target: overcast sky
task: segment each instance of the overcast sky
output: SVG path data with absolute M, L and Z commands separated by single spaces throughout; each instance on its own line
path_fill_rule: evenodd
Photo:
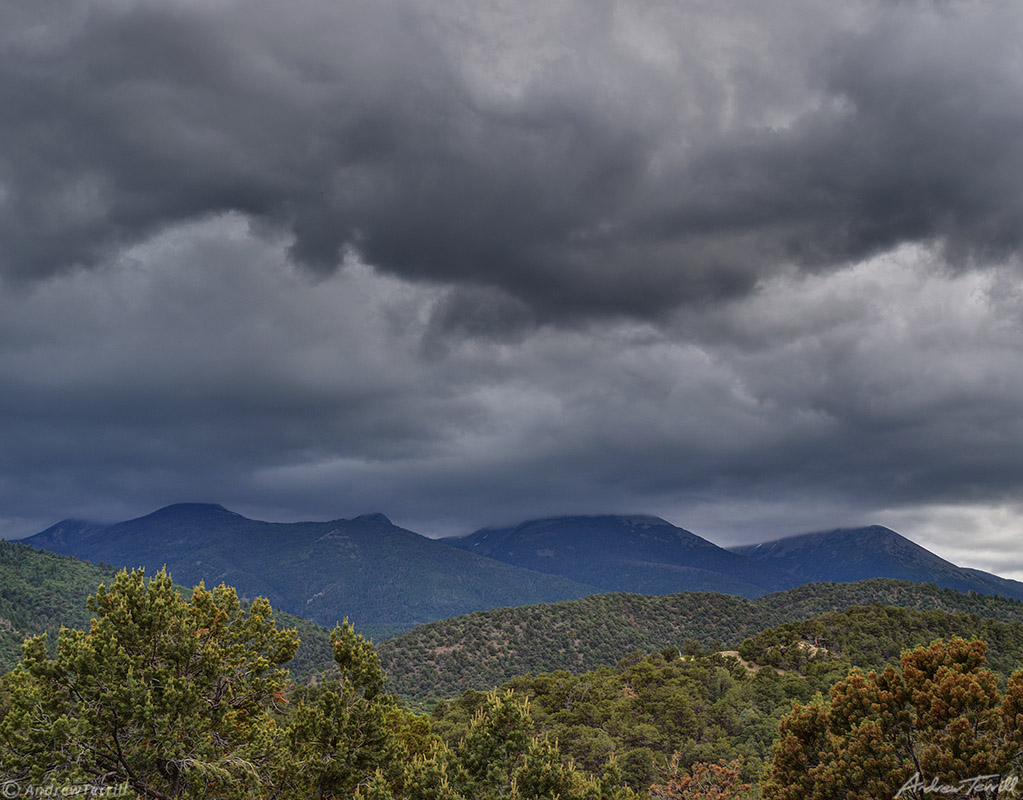
M 489 0 L 467 3 L 398 0 L 4 0 L 0 15 L 0 536 L 27 536 L 66 516 L 120 520 L 178 501 L 210 501 L 263 520 L 329 519 L 376 511 L 430 536 L 548 515 L 608 512 L 652 512 L 723 545 L 868 522 L 888 525 L 952 561 L 1023 579 L 1023 3 L 940 0 L 734 0 Z

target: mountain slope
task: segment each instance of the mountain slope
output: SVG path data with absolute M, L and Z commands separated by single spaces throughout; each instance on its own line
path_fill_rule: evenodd
M 452 546 L 521 567 L 556 575 L 599 587 L 603 591 L 620 591 L 647 594 L 666 594 L 684 591 L 713 591 L 752 596 L 791 586 L 793 582 L 786 573 L 741 557 L 658 517 L 605 515 L 564 517 L 530 521 L 510 528 L 484 529 L 464 537 L 441 540 Z
M 989 667 L 1007 676 L 1023 665 L 1023 623 L 986 619 L 973 614 L 874 605 L 855 605 L 841 612 L 830 612 L 808 619 L 765 630 L 741 643 L 738 648 L 739 655 L 748 662 L 789 670 L 805 671 L 808 665 L 839 661 L 864 669 L 880 669 L 883 665 L 897 661 L 902 651 L 934 641 L 958 636 L 966 639 L 981 638 L 988 646 L 986 658 Z
M 177 504 L 136 519 L 104 527 L 65 521 L 23 541 L 35 547 L 120 566 L 168 567 L 176 581 L 186 584 L 227 582 L 245 597 L 266 596 L 275 607 L 329 626 L 347 616 L 361 633 L 380 639 L 430 621 L 481 609 L 575 598 L 592 593 L 597 589 L 559 577 L 525 570 L 450 547 L 394 525 L 381 514 L 328 522 L 270 523 L 248 519 L 217 505 Z
M 86 606 L 86 599 L 95 592 L 100 583 L 110 584 L 116 575 L 115 568 L 94 564 L 71 557 L 35 549 L 22 543 L 0 540 L 0 675 L 13 668 L 21 656 L 21 644 L 26 637 L 47 633 L 50 651 L 56 646 L 58 629 L 65 627 L 88 630 L 91 615 Z M 297 628 L 301 641 L 299 651 L 288 667 L 294 679 L 303 680 L 320 673 L 334 665 L 328 631 L 312 622 L 275 609 L 274 618 L 279 628 Z M 188 597 L 189 590 L 178 583 L 179 590 Z
M 83 629 L 88 627 L 90 615 L 85 606 L 85 599 L 95 591 L 99 584 L 113 580 L 116 571 L 68 557 L 38 551 L 21 543 L 0 540 L 0 674 L 10 671 L 20 658 L 22 641 L 29 636 L 44 633 L 54 642 L 61 625 Z
M 731 552 L 748 557 L 764 565 L 785 571 L 793 577 L 793 583 L 824 581 L 854 581 L 873 578 L 890 578 L 934 583 L 940 586 L 965 592 L 972 591 L 1023 599 L 1023 583 L 1006 579 L 977 570 L 961 568 L 941 558 L 890 529 L 878 525 L 864 528 L 842 529 L 804 534 L 764 543 L 730 548 Z
M 579 600 L 517 608 L 503 608 L 427 624 L 377 646 L 391 689 L 420 702 L 432 697 L 451 697 L 469 689 L 483 690 L 523 674 L 563 669 L 577 674 L 619 660 L 637 649 L 645 652 L 684 647 L 687 638 L 718 649 L 735 646 L 762 630 L 858 606 L 881 605 L 975 615 L 982 619 L 1023 623 L 1023 602 L 990 595 L 967 594 L 907 581 L 879 579 L 848 583 L 811 584 L 753 599 L 713 593 L 685 593 L 656 597 L 617 593 L 591 596 Z

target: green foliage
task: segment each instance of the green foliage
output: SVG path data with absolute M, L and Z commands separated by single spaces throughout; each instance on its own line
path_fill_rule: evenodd
M 1004 698 L 999 693 L 997 675 L 985 667 L 985 643 L 955 638 L 903 653 L 900 669 L 890 666 L 880 672 L 855 670 L 831 689 L 829 702 L 797 707 L 783 722 L 774 760 L 763 789 L 764 800 L 822 800 L 841 797 L 856 800 L 898 796 L 921 800 L 929 795 L 928 785 L 958 787 L 960 796 L 994 798 L 998 791 L 964 791 L 962 782 L 982 776 L 997 776 L 995 784 L 1018 767 L 1023 753 L 1019 709 L 1023 703 L 1023 673 L 1017 673 L 1009 680 Z
M 60 627 L 87 629 L 93 616 L 85 601 L 100 583 L 113 581 L 118 571 L 109 566 L 92 564 L 71 557 L 38 550 L 20 543 L 0 540 L 0 674 L 13 669 L 21 657 L 21 645 L 26 638 L 47 633 L 47 653 L 54 656 Z M 302 681 L 320 674 L 333 663 L 329 631 L 308 620 L 275 610 L 276 622 L 298 630 L 302 645 L 289 666 L 293 678 Z M 192 590 L 176 586 L 178 592 L 188 595 Z
M 724 654 L 680 655 L 680 649 L 667 648 L 648 657 L 629 655 L 614 669 L 605 666 L 577 676 L 565 671 L 516 678 L 503 685 L 529 701 L 536 733 L 559 741 L 561 750 L 589 772 L 597 774 L 609 756 L 616 756 L 625 781 L 635 789 L 657 782 L 659 767 L 676 755 L 681 770 L 688 770 L 698 763 L 743 758 L 742 781 L 755 782 L 771 757 L 780 722 L 795 702 L 806 703 L 848 675 L 851 657 L 881 666 L 899 657 L 900 624 L 905 626 L 905 640 L 933 641 L 936 631 L 979 629 L 991 634 L 998 643 L 996 663 L 1003 674 L 1023 665 L 1023 625 L 998 623 L 970 616 L 877 607 L 856 607 L 849 611 L 763 632 L 755 641 L 770 647 L 747 648 L 746 655 L 775 654 L 779 642 L 787 642 L 801 657 L 800 670 L 781 671 Z M 457 742 L 466 730 L 468 719 L 478 710 L 484 696 L 471 690 L 455 700 L 438 703 L 433 710 L 434 729 L 449 742 Z M 821 650 L 807 661 L 805 650 L 794 646 L 815 631 L 820 644 L 828 634 L 843 645 L 833 653 Z
M 87 605 L 94 617 L 87 632 L 62 628 L 55 656 L 47 656 L 44 636 L 27 641 L 21 663 L 0 682 L 0 760 L 4 793 L 14 784 L 38 786 L 79 794 L 126 786 L 135 796 L 168 800 L 172 798 L 291 798 L 402 800 L 629 800 L 629 796 L 580 772 L 560 754 L 557 744 L 532 735 L 533 724 L 527 705 L 510 696 L 487 695 L 460 746 L 451 749 L 430 730 L 429 719 L 406 712 L 385 690 L 385 681 L 375 649 L 345 621 L 330 634 L 337 679 L 310 686 L 288 687 L 288 672 L 282 668 L 299 648 L 296 631 L 276 628 L 268 602 L 258 597 L 246 609 L 234 590 L 222 585 L 210 592 L 200 585 L 186 601 L 164 571 L 148 581 L 141 572 L 120 572 L 109 588 L 102 584 Z
M 290 716 L 288 728 L 289 761 L 302 767 L 289 771 L 289 781 L 293 787 L 313 791 L 318 798 L 348 798 L 389 759 L 394 757 L 395 736 L 387 718 L 393 709 L 393 699 L 383 693 L 384 677 L 372 645 L 356 633 L 347 619 L 330 634 L 340 678 L 325 685 L 318 692 L 306 692 Z
M 744 641 L 740 654 L 718 652 L 690 634 L 658 645 L 649 656 L 629 646 L 616 663 L 578 674 L 564 670 L 516 677 L 497 690 L 467 692 L 436 704 L 430 717 L 413 714 L 388 690 L 379 652 L 345 620 L 329 636 L 333 679 L 293 686 L 284 668 L 299 647 L 295 630 L 279 630 L 266 600 L 241 603 L 233 589 L 196 587 L 187 601 L 163 571 L 152 579 L 123 571 L 88 600 L 89 630 L 64 629 L 52 654 L 41 636 L 27 641 L 20 664 L 0 681 L 0 758 L 4 779 L 50 786 L 127 786 L 140 797 L 292 800 L 600 800 L 753 798 L 762 787 L 765 800 L 856 800 L 893 796 L 915 769 L 942 782 L 1007 769 L 1023 760 L 1023 671 L 1007 679 L 986 666 L 1005 672 L 1023 663 L 1023 625 L 960 614 L 865 605 L 760 632 Z M 972 627 L 993 639 L 989 663 L 982 642 L 953 639 L 904 653 L 898 667 L 889 665 L 898 642 Z M 836 597 L 827 587 L 806 591 L 773 601 L 806 610 Z M 635 625 L 658 607 L 625 594 Z M 684 596 L 674 597 L 681 625 L 690 626 L 696 614 Z M 705 616 L 726 613 L 719 595 L 708 595 Z M 909 595 L 969 605 L 973 596 Z M 1011 616 L 1018 608 L 984 601 L 981 607 Z M 875 672 L 849 671 L 851 661 L 875 664 Z M 509 617 L 525 630 L 543 620 Z M 721 619 L 717 631 L 749 624 Z M 908 797 L 923 797 L 922 785 L 908 789 Z
M 467 773 L 470 787 L 474 790 L 473 795 L 483 800 L 482 792 L 490 787 L 504 795 L 510 788 L 514 769 L 525 753 L 532 735 L 532 721 L 528 708 L 528 702 L 517 701 L 510 692 L 499 694 L 495 692 L 487 696 L 485 703 L 477 709 L 459 746 L 460 759 Z
M 580 773 L 575 770 L 571 762 L 566 762 L 561 759 L 558 744 L 545 737 L 536 737 L 531 742 L 520 764 L 513 774 L 510 794 L 513 799 L 532 800 L 571 800 L 582 797 L 589 787 L 589 783 Z
M 425 625 L 380 645 L 378 650 L 394 691 L 414 703 L 429 706 L 438 699 L 454 697 L 470 689 L 485 690 L 520 675 L 562 670 L 577 674 L 619 661 L 631 652 L 665 651 L 690 655 L 733 647 L 767 629 L 858 606 L 881 605 L 967 614 L 979 619 L 1023 623 L 1023 602 L 987 595 L 969 594 L 903 581 L 877 579 L 850 584 L 813 584 L 751 600 L 727 594 L 687 593 L 655 597 L 616 593 L 591 596 L 578 600 L 481 612 Z M 866 644 L 864 667 L 898 657 L 898 629 L 903 623 L 911 629 L 916 644 L 963 630 L 964 620 L 940 629 L 937 617 L 917 619 L 891 614 L 884 632 L 877 621 L 868 629 L 869 610 L 856 624 L 867 634 L 884 640 L 884 645 Z M 987 625 L 998 654 L 1010 646 L 1015 634 Z M 848 659 L 864 637 L 851 635 L 846 643 L 836 640 L 836 646 Z M 780 641 L 790 642 L 791 633 L 779 633 Z M 826 631 L 828 623 L 822 623 L 816 628 Z M 840 672 L 845 664 L 834 665 Z
M 382 767 L 367 778 L 353 796 L 361 800 L 635 800 L 638 796 L 621 785 L 621 775 L 613 761 L 607 764 L 603 774 L 596 778 L 581 771 L 560 752 L 558 743 L 545 736 L 535 736 L 528 702 L 510 692 L 493 692 L 483 696 L 459 743 L 452 748 L 440 740 L 434 741 L 427 752 L 410 756 L 402 750 L 397 753 L 397 768 Z
M 489 693 L 474 714 L 457 748 L 458 760 L 465 776 L 463 794 L 476 800 L 497 800 L 504 797 L 513 800 L 599 800 L 603 792 L 602 784 L 576 769 L 571 759 L 563 759 L 557 742 L 544 735 L 533 736 L 534 725 L 527 701 L 510 691 Z
M 56 635 L 61 626 L 87 627 L 91 616 L 84 601 L 100 582 L 112 580 L 116 574 L 113 568 L 91 564 L 72 558 L 39 551 L 19 543 L 0 540 L 0 674 L 13 669 L 21 655 L 21 644 L 27 636 L 48 633 L 52 652 L 56 642 Z
M 414 757 L 404 768 L 401 780 L 402 791 L 397 795 L 405 800 L 469 800 L 459 789 L 466 783 L 464 770 L 457 762 L 451 751 L 441 744 L 437 746 L 428 754 Z
M 898 659 L 904 649 L 926 644 L 940 638 L 978 636 L 988 644 L 987 661 L 997 670 L 1007 674 L 1019 665 L 1023 647 L 1023 624 L 984 619 L 974 614 L 949 613 L 941 611 L 890 607 L 875 604 L 868 606 L 854 606 L 840 613 L 829 612 L 809 620 L 784 625 L 764 631 L 745 641 L 737 649 L 745 660 L 782 669 L 805 671 L 832 661 L 839 661 L 863 668 L 878 668 Z
M 544 736 L 559 743 L 559 750 L 590 775 L 600 775 L 612 760 L 616 792 L 626 785 L 641 792 L 660 778 L 659 768 L 676 754 L 683 769 L 701 761 L 744 759 L 743 780 L 755 781 L 764 763 L 769 760 L 779 721 L 797 700 L 808 700 L 814 693 L 809 679 L 801 676 L 782 676 L 769 669 L 751 674 L 736 659 L 715 654 L 669 659 L 657 652 L 616 669 L 603 667 L 577 677 L 565 671 L 517 678 L 503 687 L 528 703 L 533 724 L 528 736 Z M 460 698 L 435 706 L 432 716 L 434 730 L 453 746 L 464 740 L 472 720 L 487 703 L 487 696 L 470 690 Z
M 147 582 L 139 571 L 119 573 L 110 588 L 102 584 L 87 606 L 96 616 L 88 632 L 62 629 L 55 658 L 47 658 L 44 636 L 27 641 L 22 662 L 8 678 L 11 707 L 0 725 L 0 746 L 6 770 L 15 777 L 36 782 L 118 786 L 125 783 L 142 796 L 174 798 L 217 795 L 225 798 L 254 796 L 271 780 L 279 732 L 270 712 L 276 700 L 283 700 L 288 674 L 279 667 L 292 658 L 299 643 L 294 632 L 276 629 L 267 603 L 258 599 L 244 612 L 233 589 L 222 585 L 211 591 L 198 586 L 186 602 L 163 571 Z

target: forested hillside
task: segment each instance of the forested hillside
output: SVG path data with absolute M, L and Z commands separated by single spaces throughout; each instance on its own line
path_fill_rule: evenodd
M 291 683 L 286 670 L 298 647 L 298 634 L 281 627 L 265 599 L 242 605 L 233 588 L 197 589 L 186 598 L 166 574 L 121 573 L 91 596 L 87 611 L 94 619 L 88 631 L 64 630 L 57 653 L 48 653 L 39 637 L 26 643 L 20 665 L 0 679 L 0 794 L 16 797 L 66 787 L 68 792 L 146 797 L 161 800 L 314 800 L 758 800 L 826 800 L 835 796 L 892 797 L 917 773 L 952 785 L 982 773 L 1000 781 L 1023 756 L 1023 672 L 1010 673 L 1023 663 L 1023 622 L 995 622 L 977 615 L 881 606 L 859 607 L 759 632 L 740 645 L 741 654 L 710 652 L 692 640 L 575 675 L 565 671 L 516 677 L 492 692 L 471 691 L 435 705 L 430 716 L 413 713 L 391 694 L 374 647 L 345 623 L 331 632 L 332 677 L 313 686 Z M 925 800 L 927 793 L 918 787 L 899 796 Z M 991 644 L 955 636 L 982 632 Z M 960 599 L 938 593 L 930 601 L 949 603 Z M 899 653 L 898 641 L 922 645 Z M 850 670 L 853 659 L 873 671 Z M 815 588 L 821 603 L 830 587 Z
M 843 667 L 876 668 L 896 660 L 902 650 L 941 638 L 958 637 L 983 639 L 988 644 L 987 659 L 992 668 L 1007 674 L 1023 665 L 1023 623 L 981 618 L 977 615 L 876 605 L 855 606 L 843 612 L 828 612 L 808 620 L 783 625 L 763 631 L 738 645 L 738 655 L 750 662 L 783 670 L 802 671 L 836 661 Z
M 91 615 L 85 607 L 85 599 L 102 582 L 111 580 L 116 572 L 113 568 L 89 563 L 73 558 L 40 551 L 22 544 L 0 540 L 0 674 L 10 670 L 20 657 L 22 641 L 28 636 L 46 632 L 52 638 L 62 625 L 80 628 L 87 627 Z
M 86 600 L 101 583 L 111 584 L 118 570 L 108 565 L 97 565 L 71 557 L 38 550 L 21 543 L 0 540 L 0 674 L 12 669 L 21 656 L 21 646 L 26 637 L 46 633 L 51 654 L 56 644 L 56 634 L 62 626 L 87 630 L 92 614 L 86 607 Z M 296 629 L 301 637 L 301 645 L 289 667 L 295 680 L 306 680 L 328 668 L 332 662 L 328 630 L 308 620 L 277 610 L 274 617 L 279 625 Z M 188 597 L 192 589 L 178 586 L 178 591 Z
M 657 597 L 623 594 L 596 595 L 573 601 L 476 613 L 426 625 L 381 644 L 378 649 L 395 691 L 419 702 L 432 698 L 450 697 L 469 689 L 484 689 L 522 674 L 561 669 L 578 673 L 616 662 L 632 651 L 659 651 L 667 647 L 685 649 L 687 639 L 711 649 L 734 649 L 739 643 L 765 629 L 853 606 L 875 604 L 973 614 L 980 618 L 1023 622 L 1023 602 L 987 595 L 967 594 L 906 581 L 879 579 L 847 584 L 813 584 L 753 599 L 710 593 L 686 593 Z
M 853 666 L 876 670 L 897 662 L 902 651 L 941 639 L 981 637 L 986 643 L 987 665 L 1004 677 L 1023 667 L 1023 622 L 1001 623 L 965 614 L 866 605 L 763 631 L 739 646 L 740 658 L 690 647 L 688 653 L 671 646 L 651 655 L 633 654 L 614 667 L 605 665 L 577 676 L 563 671 L 513 678 L 500 688 L 529 701 L 535 733 L 558 740 L 564 753 L 589 770 L 597 770 L 613 753 L 631 786 L 648 786 L 658 779 L 658 768 L 678 752 L 683 767 L 697 762 L 742 759 L 742 779 L 756 782 L 771 759 L 780 721 L 796 701 L 805 703 L 846 677 Z M 431 712 L 434 728 L 454 747 L 465 734 L 473 714 L 486 702 L 486 693 L 470 690 L 452 701 L 440 701 Z

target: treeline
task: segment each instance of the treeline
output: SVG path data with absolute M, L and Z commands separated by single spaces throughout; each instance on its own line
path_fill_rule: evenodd
M 813 619 L 764 631 L 740 645 L 739 657 L 703 650 L 690 641 L 684 650 L 672 646 L 652 655 L 632 654 L 613 668 L 605 666 L 576 676 L 565 671 L 515 678 L 501 687 L 531 701 L 537 734 L 545 734 L 559 741 L 564 752 L 591 769 L 613 754 L 631 786 L 647 786 L 655 781 L 659 769 L 675 755 L 682 766 L 690 769 L 699 762 L 742 761 L 740 778 L 756 784 L 771 760 L 779 723 L 795 702 L 807 703 L 817 695 L 824 696 L 855 667 L 879 670 L 898 661 L 903 650 L 942 639 L 981 637 L 987 641 L 988 664 L 1004 677 L 1023 666 L 1023 624 L 996 622 L 969 615 L 872 605 L 854 607 L 842 613 L 829 612 Z M 437 703 L 431 714 L 435 729 L 451 743 L 458 743 L 473 713 L 485 699 L 485 693 L 470 690 L 454 701 Z
M 764 630 L 861 605 L 871 604 L 969 614 L 981 619 L 1023 622 L 1023 602 L 987 595 L 962 593 L 933 586 L 883 578 L 848 584 L 828 583 L 812 584 L 750 600 L 736 596 L 711 593 L 685 593 L 663 596 L 647 596 L 617 593 L 590 596 L 579 600 L 479 612 L 426 625 L 380 644 L 378 650 L 395 692 L 427 707 L 438 699 L 454 697 L 469 689 L 484 690 L 523 674 L 562 669 L 577 675 L 605 664 L 614 664 L 631 651 L 657 651 L 669 644 L 682 648 L 687 640 L 711 650 L 736 649 L 740 643 Z M 888 648 L 886 657 L 897 657 L 899 651 Z
M 55 653 L 58 632 L 62 626 L 87 630 L 93 615 L 85 602 L 100 583 L 113 581 L 118 571 L 110 565 L 94 564 L 74 558 L 36 549 L 18 542 L 0 540 L 0 675 L 13 669 L 21 657 L 21 644 L 27 637 L 47 633 L 48 653 Z M 329 668 L 333 662 L 328 630 L 306 619 L 275 610 L 275 618 L 279 624 L 296 628 L 302 644 L 289 665 L 292 678 L 301 681 L 312 679 Z M 179 593 L 190 594 L 191 589 L 177 586 Z
M 844 665 L 877 670 L 896 660 L 904 649 L 926 644 L 936 639 L 955 637 L 977 637 L 988 643 L 987 662 L 997 671 L 1007 674 L 1020 666 L 1023 652 L 1023 624 L 984 619 L 975 615 L 930 610 L 926 611 L 888 606 L 877 603 L 869 606 L 855 606 L 842 612 L 828 612 L 812 619 L 783 625 L 763 631 L 743 642 L 738 648 L 739 655 L 750 661 L 784 670 L 805 670 L 810 666 L 837 660 Z
M 934 785 L 957 786 L 983 774 L 989 783 L 958 794 L 988 800 L 1011 796 L 1010 773 L 1023 759 L 1023 673 L 1000 675 L 988 668 L 983 641 L 952 637 L 903 653 L 900 662 L 865 674 L 834 652 L 781 671 L 701 648 L 695 640 L 574 676 L 566 671 L 517 678 L 491 693 L 472 692 L 436 705 L 430 717 L 415 713 L 388 691 L 377 651 L 345 622 L 329 637 L 336 678 L 313 685 L 294 685 L 285 668 L 300 645 L 295 629 L 280 630 L 265 599 L 242 605 L 231 587 L 196 588 L 186 600 L 163 572 L 149 581 L 140 573 L 123 572 L 89 599 L 90 630 L 62 630 L 54 656 L 47 653 L 45 636 L 28 640 L 20 664 L 0 681 L 0 796 L 113 792 L 144 798 L 227 798 L 383 800 L 729 800 L 829 800 L 833 798 L 928 797 Z M 857 609 L 829 618 L 850 650 L 872 637 L 867 616 L 877 609 Z M 877 630 L 894 632 L 899 620 L 941 626 L 940 615 L 887 613 Z M 997 663 L 1018 666 L 1017 625 L 1003 631 Z M 798 641 L 813 625 L 762 640 L 763 652 Z M 884 653 L 887 639 L 869 652 Z
M 430 728 L 429 721 L 408 711 L 384 689 L 385 678 L 373 647 L 345 621 L 330 634 L 338 679 L 315 686 L 292 687 L 284 667 L 299 649 L 298 633 L 276 628 L 268 602 L 259 598 L 245 609 L 233 589 L 222 585 L 211 591 L 198 587 L 186 601 L 164 572 L 147 581 L 141 572 L 120 572 L 109 588 L 102 584 L 87 605 L 95 619 L 88 632 L 63 629 L 54 658 L 47 655 L 45 635 L 26 641 L 21 663 L 0 682 L 0 796 L 114 795 L 169 800 L 176 798 L 266 798 L 472 800 L 629 800 L 634 797 L 611 760 L 597 777 L 576 768 L 547 737 L 534 736 L 527 706 L 506 695 L 492 694 L 477 711 L 457 748 L 450 748 Z

